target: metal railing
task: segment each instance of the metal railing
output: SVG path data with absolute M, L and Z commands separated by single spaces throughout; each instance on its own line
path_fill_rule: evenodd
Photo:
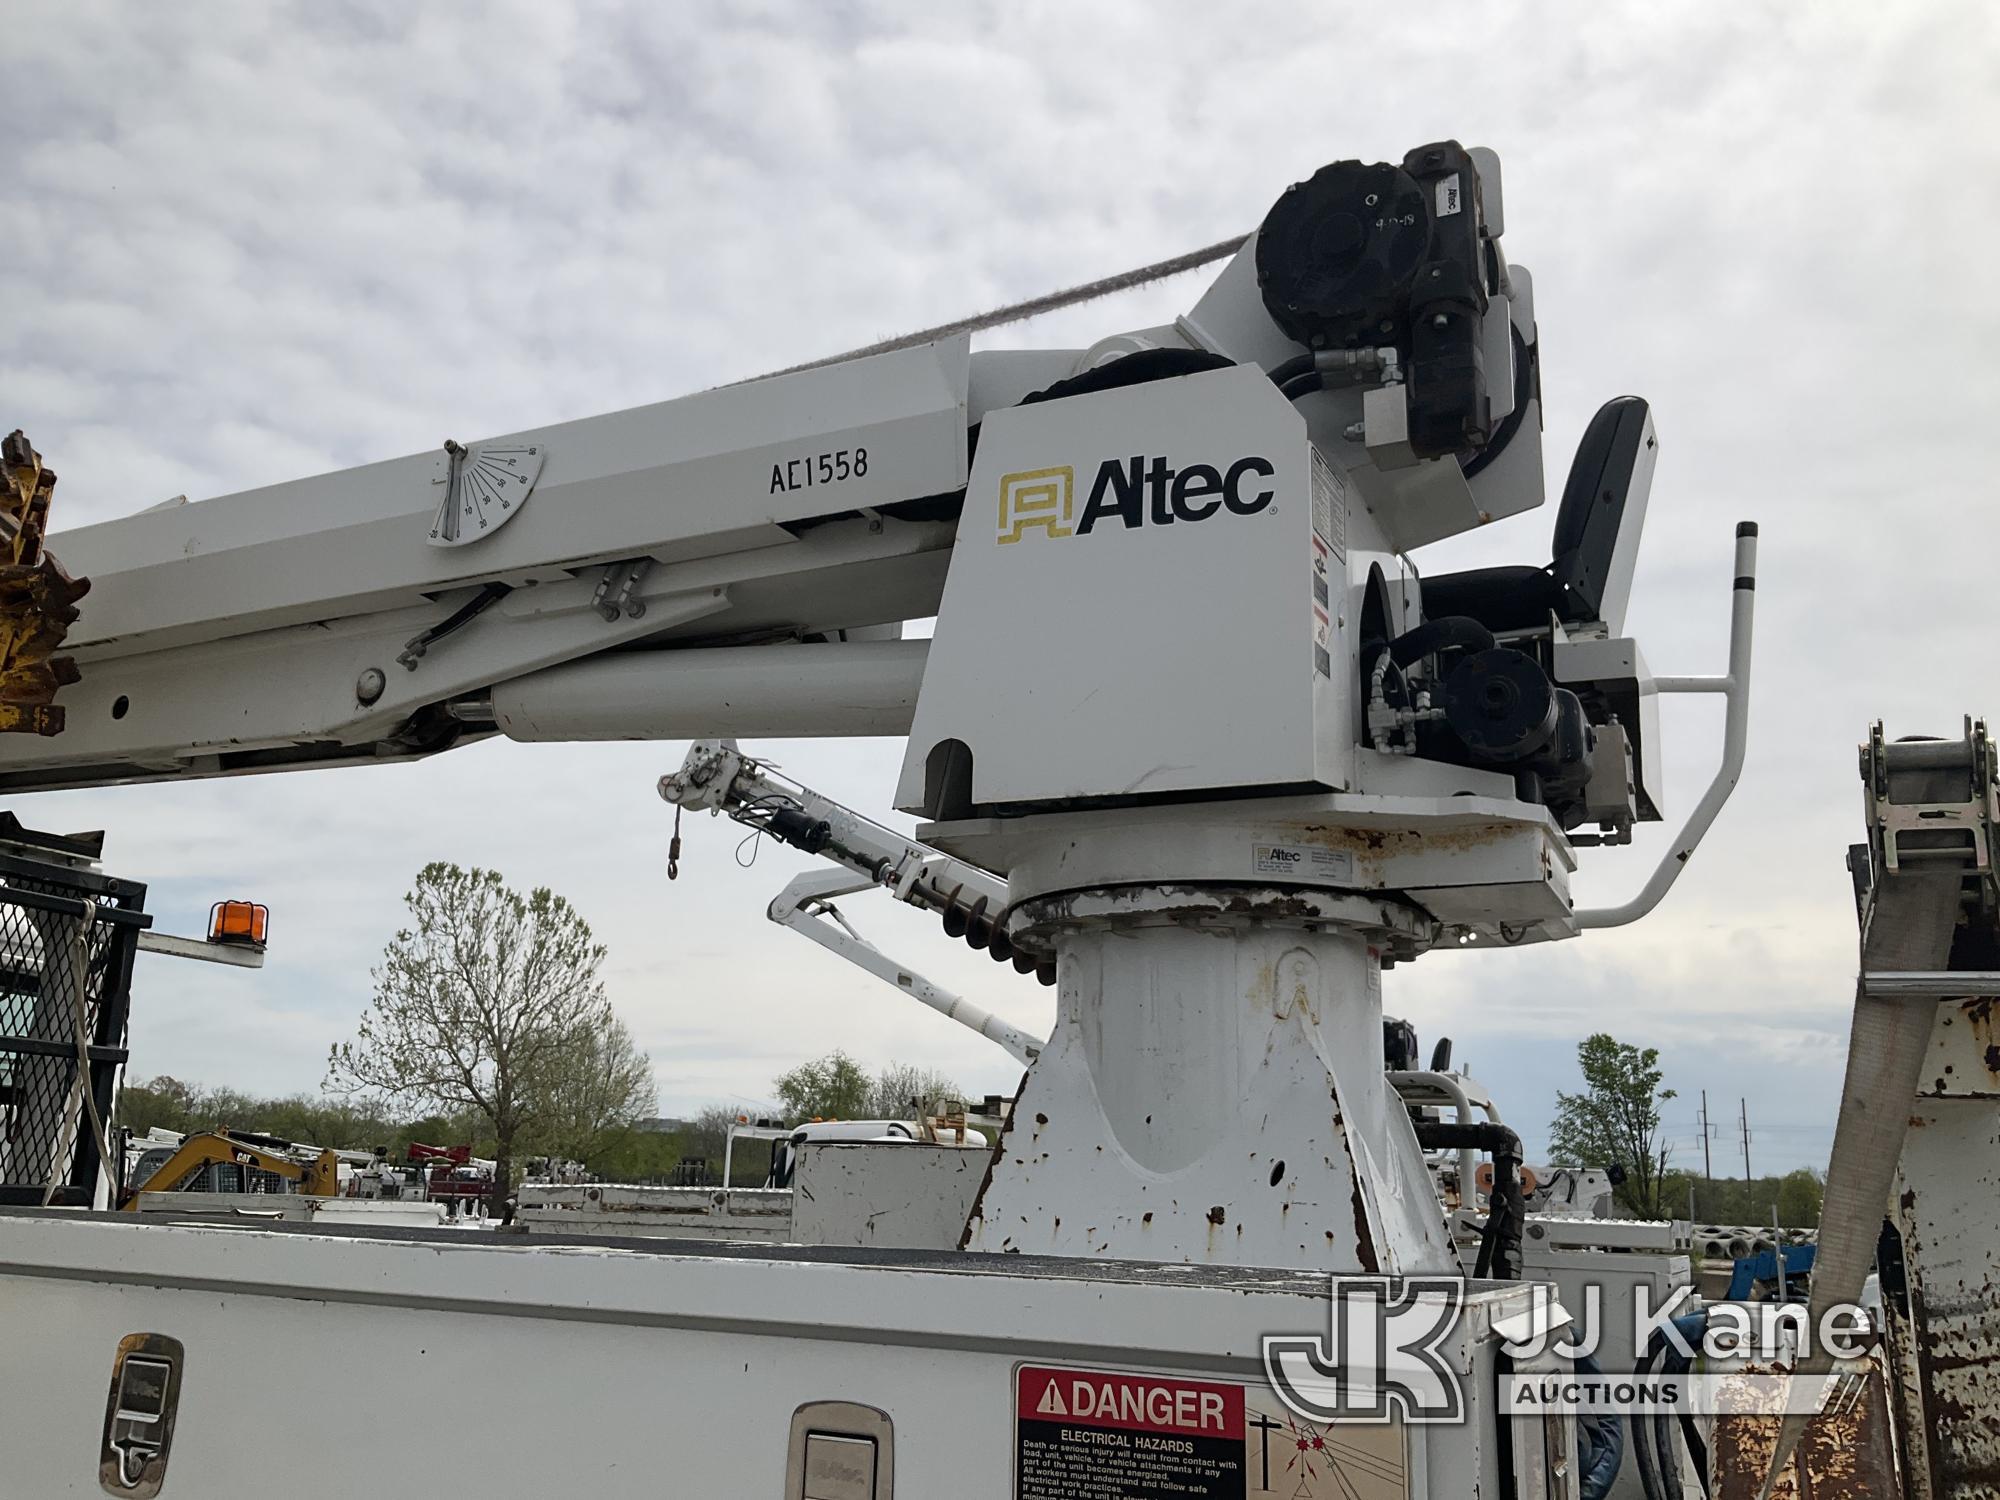
M 127 1059 L 126 1037 L 132 969 L 138 935 L 151 921 L 141 910 L 146 888 L 68 864 L 0 853 L 0 1204 L 48 1204 L 90 1208 L 105 1171 L 104 1122 L 111 1120 L 120 1070 Z

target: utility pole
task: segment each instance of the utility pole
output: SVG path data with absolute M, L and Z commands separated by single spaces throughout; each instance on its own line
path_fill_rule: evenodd
M 1700 1123 L 1702 1132 L 1704 1153 L 1704 1180 L 1712 1180 L 1711 1142 L 1714 1132 L 1706 1102 L 1706 1088 L 1701 1091 Z
M 1740 1120 L 1746 1184 L 1751 1181 L 1750 1150 L 1751 1133 L 1747 1121 L 1747 1098 L 1740 1099 Z

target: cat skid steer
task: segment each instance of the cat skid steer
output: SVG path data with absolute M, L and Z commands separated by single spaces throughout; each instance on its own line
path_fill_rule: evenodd
M 177 1149 L 141 1182 L 135 1183 L 121 1208 L 136 1211 L 142 1194 L 196 1190 L 210 1167 L 219 1165 L 240 1169 L 247 1179 L 252 1171 L 285 1185 L 271 1189 L 329 1198 L 337 1192 L 337 1153 L 328 1149 L 306 1155 L 285 1142 L 235 1131 L 216 1130 L 188 1134 Z

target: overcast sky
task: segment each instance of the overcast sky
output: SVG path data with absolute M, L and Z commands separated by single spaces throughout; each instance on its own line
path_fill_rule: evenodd
M 0 428 L 24 427 L 60 475 L 58 524 L 105 520 L 183 493 L 200 497 L 674 396 L 1155 259 L 1252 227 L 1281 188 L 1335 158 L 1389 159 L 1448 135 L 1502 154 L 1510 257 L 1535 271 L 1552 489 L 1589 413 L 1628 390 L 1652 400 L 1663 446 L 1629 624 L 1659 672 L 1721 671 L 1734 521 L 1763 522 L 1757 686 L 1747 779 L 1665 909 L 1636 927 L 1514 953 L 1435 956 L 1389 975 L 1387 1006 L 1457 1045 L 1538 1151 L 1557 1087 L 1575 1086 L 1574 1042 L 1595 1028 L 1663 1049 L 1679 1160 L 1699 1160 L 1695 1093 L 1709 1089 L 1719 1170 L 1740 1170 L 1737 1101 L 1747 1095 L 1757 1171 L 1824 1162 L 1845 1040 L 1856 944 L 1843 851 L 1861 832 L 1854 746 L 1877 716 L 1895 733 L 1954 732 L 1964 712 L 2000 713 L 1992 603 L 2000 522 L 1990 484 L 2000 312 L 1988 250 L 2000 240 L 2000 43 L 1982 4 L 1452 7 L 1138 4 L 115 5 L 14 2 L 7 7 L 6 223 L 0 237 Z M 762 919 L 763 905 L 805 861 L 769 847 L 740 869 L 732 824 L 690 824 L 682 880 L 663 878 L 669 815 L 652 790 L 683 744 L 533 747 L 491 742 L 420 764 L 16 799 L 31 826 L 109 829 L 107 866 L 149 884 L 161 927 L 195 931 L 213 898 L 249 895 L 273 907 L 274 949 L 259 974 L 142 959 L 133 1004 L 134 1069 L 272 1093 L 316 1088 L 329 1044 L 350 1033 L 411 874 L 438 857 L 567 893 L 609 946 L 612 998 L 653 1058 L 664 1111 L 765 1098 L 774 1073 L 830 1048 L 944 1068 L 975 1093 L 1015 1082 L 1002 1054 Z M 917 915 L 867 900 L 850 915 L 904 959 L 1028 1027 L 1050 1025 L 1051 994 L 955 946 Z M 888 810 L 900 742 L 765 744 L 794 776 L 879 816 Z M 987 344 L 1075 345 L 1168 318 L 1196 300 L 1200 274 L 988 336 Z M 1667 706 L 1671 819 L 1685 814 L 1714 761 L 1720 705 L 1680 699 Z M 1547 558 L 1548 509 L 1421 554 L 1427 569 Z M 1661 833 L 1628 850 L 1587 852 L 1577 891 L 1586 905 L 1622 900 L 1659 855 Z

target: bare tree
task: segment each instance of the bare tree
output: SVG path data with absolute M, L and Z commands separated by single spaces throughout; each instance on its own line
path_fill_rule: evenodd
M 421 871 L 405 899 L 413 925 L 396 933 L 373 975 L 376 991 L 352 1041 L 333 1047 L 323 1088 L 333 1093 L 383 1095 L 437 1110 L 473 1109 L 490 1124 L 497 1145 L 491 1211 L 504 1212 L 517 1140 L 532 1122 L 563 1059 L 572 1059 L 613 1021 L 599 973 L 606 952 L 569 903 L 544 887 L 524 895 L 507 887 L 497 873 L 435 862 Z
M 866 1104 L 866 1118 L 903 1121 L 917 1118 L 937 1100 L 962 1098 L 958 1084 L 939 1071 L 915 1065 L 891 1062 L 871 1079 Z
M 532 1136 L 536 1150 L 578 1161 L 592 1162 L 608 1142 L 654 1111 L 658 1100 L 649 1056 L 638 1049 L 626 1027 L 615 1015 L 608 1015 L 601 1028 L 581 1036 L 527 1082 L 535 1121 Z

